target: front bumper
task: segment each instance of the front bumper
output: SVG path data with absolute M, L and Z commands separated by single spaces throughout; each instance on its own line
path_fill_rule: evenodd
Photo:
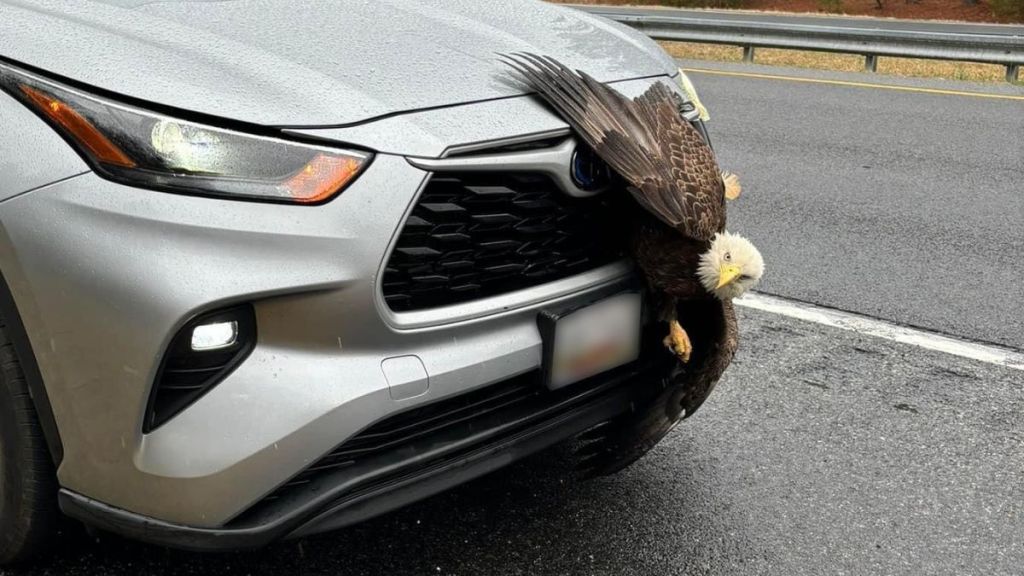
M 484 418 L 454 425 L 397 449 L 377 455 L 374 460 L 315 479 L 291 494 L 260 505 L 221 528 L 198 528 L 164 522 L 116 508 L 65 489 L 59 497 L 64 512 L 96 527 L 162 545 L 193 550 L 227 550 L 261 546 L 283 538 L 305 536 L 350 525 L 414 502 L 495 470 L 618 415 L 658 393 L 664 367 L 649 359 L 606 373 L 571 387 L 540 410 L 501 409 Z
M 396 326 L 396 315 L 380 309 L 377 280 L 395 230 L 427 174 L 398 157 L 379 154 L 373 168 L 336 200 L 317 208 L 222 201 L 136 190 L 86 174 L 5 202 L 0 213 L 9 246 L 15 251 L 2 266 L 35 351 L 65 450 L 58 474 L 62 487 L 116 507 L 169 522 L 207 528 L 222 526 L 342 441 L 373 422 L 402 409 L 454 395 L 538 368 L 542 352 L 535 316 L 541 307 L 571 306 L 622 288 L 629 276 L 615 267 L 494 299 L 483 316 L 476 302 L 471 314 L 415 329 Z M 160 428 L 143 435 L 142 419 L 163 350 L 180 327 L 197 314 L 243 302 L 253 303 L 259 341 L 246 361 L 204 396 Z M 426 391 L 412 398 L 393 393 L 381 365 L 386 359 L 417 357 L 427 377 Z

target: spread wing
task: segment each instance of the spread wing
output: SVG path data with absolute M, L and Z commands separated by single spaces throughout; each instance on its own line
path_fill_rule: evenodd
M 725 226 L 724 184 L 712 151 L 694 127 L 680 116 L 673 91 L 659 81 L 633 101 L 584 73 L 571 70 L 552 58 L 523 53 L 504 57 L 506 63 L 518 71 L 525 83 L 540 94 L 574 129 L 589 146 L 631 185 L 630 191 L 639 204 L 664 222 L 691 238 L 708 241 Z

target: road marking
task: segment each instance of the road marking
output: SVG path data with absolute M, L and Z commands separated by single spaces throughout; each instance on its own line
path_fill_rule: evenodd
M 753 293 L 734 300 L 737 305 L 871 336 L 908 344 L 961 357 L 1024 371 L 1024 353 L 1000 346 L 977 343 L 948 336 L 926 330 L 908 327 L 870 317 L 760 293 Z
M 851 87 L 885 89 L 889 90 L 981 98 L 1024 101 L 1024 96 L 1020 96 L 963 91 L 926 88 L 847 81 L 807 78 L 791 76 L 756 73 L 738 72 L 698 68 L 682 68 L 686 73 L 692 72 L 718 75 L 779 80 L 809 83 L 835 85 Z

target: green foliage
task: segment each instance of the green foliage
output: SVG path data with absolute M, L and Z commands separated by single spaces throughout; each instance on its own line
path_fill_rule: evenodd
M 1005 18 L 1009 20 L 1020 21 L 1024 22 L 1024 0 L 989 0 L 990 7 L 994 15 L 1001 18 Z

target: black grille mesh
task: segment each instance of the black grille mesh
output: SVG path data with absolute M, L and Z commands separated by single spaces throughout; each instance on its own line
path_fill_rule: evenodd
M 608 264 L 622 257 L 620 243 L 622 223 L 615 224 L 611 193 L 583 199 L 571 198 L 545 176 L 525 173 L 517 174 L 443 173 L 431 178 L 400 235 L 383 277 L 383 294 L 390 308 L 396 311 L 416 310 L 459 303 L 530 287 L 560 279 Z

